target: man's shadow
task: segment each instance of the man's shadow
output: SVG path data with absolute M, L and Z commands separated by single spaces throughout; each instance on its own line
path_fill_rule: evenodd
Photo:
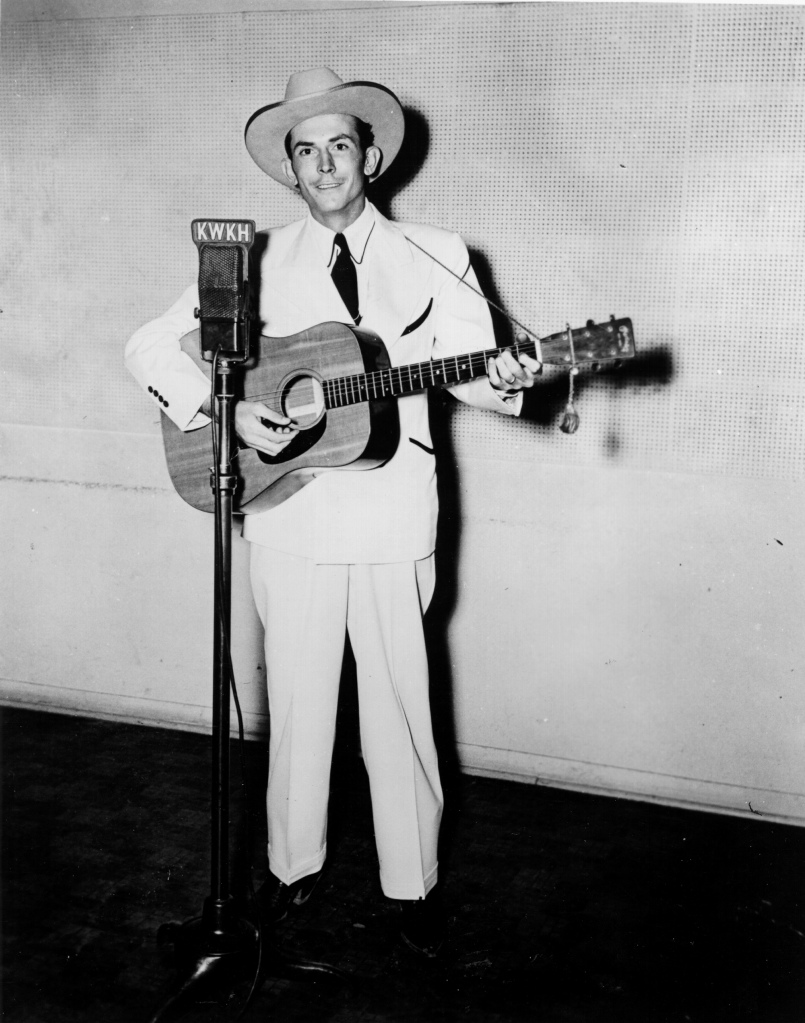
M 419 111 L 409 108 L 404 108 L 405 130 L 403 142 L 399 152 L 393 163 L 384 170 L 381 163 L 381 174 L 370 183 L 367 194 L 371 201 L 383 215 L 390 219 L 394 219 L 393 212 L 394 199 L 417 175 L 426 161 L 430 145 L 430 133 L 426 119 Z

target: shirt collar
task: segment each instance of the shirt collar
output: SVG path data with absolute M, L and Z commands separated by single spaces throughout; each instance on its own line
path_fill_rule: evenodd
M 375 208 L 368 200 L 361 214 L 344 232 L 353 260 L 359 264 L 363 262 L 369 238 L 375 225 Z M 329 267 L 335 258 L 335 248 L 334 241 L 336 233 L 313 219 L 312 215 L 308 212 L 308 225 L 323 262 Z

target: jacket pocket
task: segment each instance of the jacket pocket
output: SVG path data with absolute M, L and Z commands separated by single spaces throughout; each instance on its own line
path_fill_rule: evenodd
M 420 441 L 412 437 L 408 437 L 409 441 L 416 446 L 420 448 L 427 453 L 431 455 L 435 455 L 434 449 L 426 445 Z
M 419 328 L 427 318 L 433 305 L 433 298 L 431 298 L 423 313 L 403 330 L 400 337 L 403 337 Z

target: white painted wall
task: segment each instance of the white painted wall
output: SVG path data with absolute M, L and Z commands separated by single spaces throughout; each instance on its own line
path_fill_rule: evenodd
M 26 23 L 17 4 L 3 29 L 2 98 L 10 129 L 3 162 L 5 231 L 0 239 L 0 331 L 5 396 L 0 418 L 2 576 L 1 699 L 8 703 L 195 729 L 208 728 L 211 679 L 211 520 L 174 496 L 164 467 L 156 413 L 121 369 L 122 344 L 136 326 L 165 307 L 196 271 L 189 221 L 199 215 L 253 216 L 261 225 L 288 220 L 298 209 L 253 167 L 241 147 L 242 124 L 253 109 L 280 94 L 290 70 L 328 62 L 344 75 L 385 80 L 430 124 L 429 159 L 394 198 L 392 213 L 460 229 L 489 266 L 496 294 L 516 315 L 549 331 L 611 312 L 634 317 L 639 347 L 671 369 L 589 386 L 580 394 L 580 434 L 565 438 L 537 404 L 558 402 L 550 378 L 519 424 L 460 409 L 452 415 L 446 472 L 449 516 L 444 520 L 442 580 L 455 599 L 447 627 L 452 669 L 434 685 L 451 688 L 460 758 L 469 770 L 735 812 L 805 822 L 802 521 L 803 359 L 796 344 L 803 320 L 802 139 L 789 129 L 803 111 L 802 12 L 693 6 L 503 5 L 204 15 L 166 7 L 167 16 L 91 18 L 83 0 L 74 20 L 54 22 L 43 3 Z M 266 727 L 259 626 L 243 586 L 233 611 L 236 667 L 249 732 Z M 234 575 L 245 583 L 246 546 L 235 540 Z M 469 154 L 461 146 L 481 126 L 481 144 Z M 448 63 L 454 91 L 438 88 Z M 363 53 L 344 41 L 366 39 Z

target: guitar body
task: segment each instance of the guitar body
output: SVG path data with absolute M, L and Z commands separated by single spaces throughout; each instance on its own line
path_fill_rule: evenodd
M 252 345 L 252 357 L 244 365 L 241 377 L 243 400 L 258 400 L 292 418 L 301 430 L 280 456 L 273 458 L 245 447 L 232 462 L 239 480 L 234 503 L 235 511 L 246 514 L 265 511 L 281 503 L 325 470 L 338 469 L 364 470 L 378 467 L 392 457 L 397 448 L 400 434 L 396 400 L 384 397 L 326 409 L 321 382 L 386 369 L 390 364 L 384 344 L 376 334 L 330 321 L 285 338 L 262 336 Z M 163 413 L 162 432 L 169 473 L 179 495 L 194 508 L 210 512 L 215 508 L 209 473 L 214 463 L 211 428 L 183 432 Z M 181 338 L 181 348 L 208 377 L 212 366 L 201 358 L 198 329 Z
M 337 469 L 365 470 L 379 467 L 396 453 L 401 432 L 395 397 L 428 388 L 449 386 L 487 374 L 488 359 L 501 353 L 498 348 L 391 368 L 386 348 L 377 334 L 336 322 L 326 322 L 285 338 L 260 337 L 253 345 L 251 358 L 243 365 L 235 397 L 262 402 L 292 419 L 300 431 L 275 459 L 248 448 L 241 449 L 233 460 L 237 481 L 233 509 L 246 514 L 268 510 L 283 502 L 322 472 Z M 537 341 L 526 339 L 509 348 L 516 356 L 527 354 L 543 363 L 567 368 L 576 373 L 582 364 L 615 364 L 636 354 L 632 322 L 613 318 L 598 326 L 591 320 L 579 331 L 570 328 Z M 177 492 L 189 504 L 202 511 L 215 510 L 209 475 L 214 462 L 211 428 L 182 432 L 163 414 L 162 428 L 169 473 Z M 209 378 L 212 365 L 201 358 L 199 330 L 183 336 L 180 347 Z

